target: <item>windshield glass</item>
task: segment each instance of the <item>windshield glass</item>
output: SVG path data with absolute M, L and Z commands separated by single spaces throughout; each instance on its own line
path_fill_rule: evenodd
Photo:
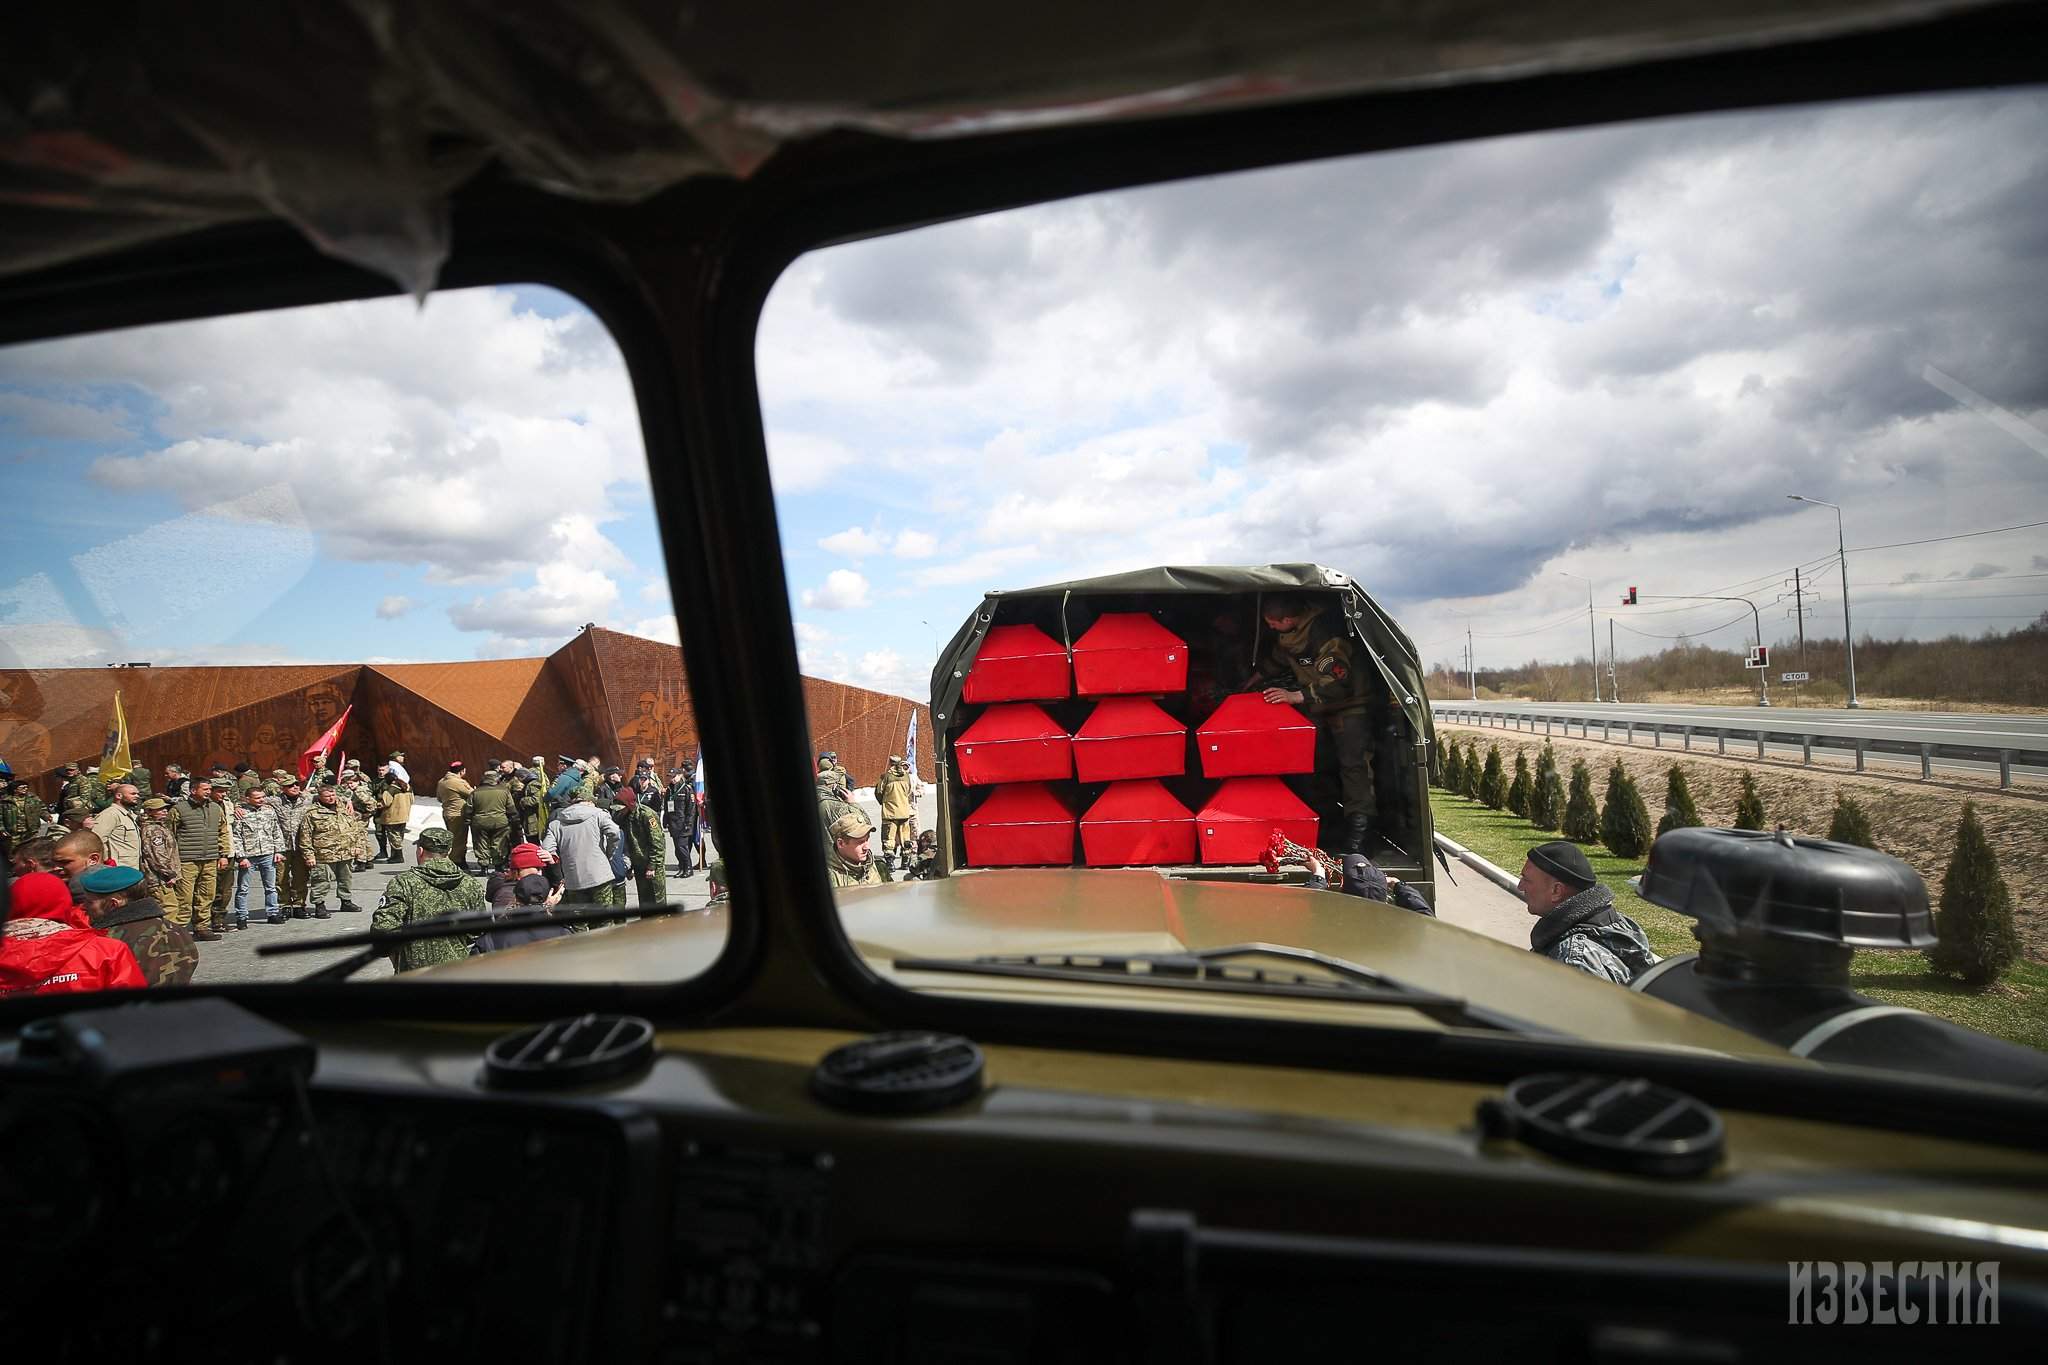
M 2048 106 L 2038 93 L 2001 93 L 1662 121 L 1342 159 L 1058 202 L 822 249 L 787 270 L 762 316 L 757 360 L 798 642 L 806 672 L 862 690 L 873 710 L 811 718 L 824 854 L 850 936 L 872 964 L 919 988 L 1016 996 L 1034 983 L 892 969 L 901 958 L 1172 952 L 1263 940 L 1319 950 L 1414 984 L 1608 1041 L 1678 1042 L 1670 1016 L 1624 985 L 1697 944 L 1692 919 L 1635 891 L 1660 826 L 1774 827 L 1882 848 L 1922 876 L 1957 945 L 1987 924 L 1984 952 L 1907 938 L 1829 966 L 1830 986 L 2048 1048 L 2048 805 L 2048 392 L 2040 307 L 2048 281 Z M 1089 998 L 1122 988 L 1061 980 L 1036 998 Z
M 0 351 L 0 436 L 11 509 L 8 569 L 0 596 L 0 748 L 11 782 L 1 814 L 15 877 L 0 995 L 139 983 L 167 987 L 287 981 L 359 956 L 357 947 L 277 957 L 262 951 L 485 908 L 706 905 L 713 860 L 694 720 L 631 386 L 615 343 L 591 311 L 551 288 L 507 287 L 274 311 L 59 340 Z M 619 927 L 547 925 L 362 950 L 352 980 L 635 980 L 653 955 L 593 951 Z M 724 940 L 723 908 L 661 923 L 694 946 L 659 956 L 665 978 L 702 969 Z

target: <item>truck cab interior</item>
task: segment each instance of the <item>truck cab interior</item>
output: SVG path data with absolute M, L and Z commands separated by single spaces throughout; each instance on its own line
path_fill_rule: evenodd
M 1702 1021 L 1640 1042 L 1449 1022 L 1456 1001 L 1243 1012 L 1179 1009 L 1168 991 L 1096 1005 L 908 989 L 863 966 L 840 919 L 819 846 L 812 751 L 757 381 L 755 329 L 776 279 L 810 249 L 1084 193 L 1320 158 L 1674 115 L 2039 84 L 2048 73 L 2038 5 L 1992 4 L 1381 6 L 1335 19 L 1316 5 L 1029 9 L 979 16 L 934 5 L 801 12 L 609 2 L 584 8 L 285 4 L 242 16 L 187 3 L 123 15 L 17 11 L 2 28 L 0 346 L 297 305 L 523 281 L 566 291 L 603 318 L 630 373 L 680 635 L 734 897 L 715 958 L 671 971 L 653 934 L 641 976 L 225 984 L 136 999 L 0 1000 L 0 1339 L 25 1360 L 1268 1361 L 1355 1356 L 1486 1360 L 2037 1359 L 2048 1324 L 2048 1099 L 1995 1085 L 1813 1062 Z M 1880 1266 L 1940 1323 L 1831 1309 L 1844 1266 Z M 1665 1019 L 1661 1002 L 1629 995 L 1630 1019 Z

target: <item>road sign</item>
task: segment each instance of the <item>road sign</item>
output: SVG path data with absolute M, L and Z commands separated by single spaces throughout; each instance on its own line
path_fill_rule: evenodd
M 1745 659 L 1745 668 L 1759 670 L 1768 668 L 1769 660 L 1769 646 L 1752 646 Z
M 1781 682 L 1787 684 L 1810 682 L 1810 676 L 1808 672 L 1801 671 L 1799 672 L 1786 672 L 1781 675 Z

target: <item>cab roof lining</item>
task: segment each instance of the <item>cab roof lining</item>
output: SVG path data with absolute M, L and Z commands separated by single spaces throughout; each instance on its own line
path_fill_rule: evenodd
M 252 7 L 221 0 L 174 0 L 167 4 L 20 8 L 7 19 L 0 64 L 0 276 L 48 269 L 222 224 L 283 219 L 324 252 L 424 295 L 451 253 L 451 199 L 464 184 L 493 177 L 584 201 L 635 202 L 697 177 L 752 177 L 788 146 L 847 129 L 913 142 L 1576 71 L 1889 28 L 1996 5 L 1993 0 L 1595 0 L 1508 7 L 1477 0 L 1269 0 L 1249 6 L 1142 0 L 1111 9 L 1065 0 L 998 10 L 921 0 L 817 6 L 788 3 L 674 5 L 663 0 L 537 0 L 533 3 L 288 0 Z

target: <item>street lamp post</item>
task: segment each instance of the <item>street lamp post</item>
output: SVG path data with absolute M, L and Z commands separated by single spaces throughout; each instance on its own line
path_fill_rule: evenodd
M 1744 597 L 1705 595 L 1654 595 L 1644 594 L 1642 600 L 1661 601 L 1717 601 L 1740 602 L 1752 611 L 1757 645 L 1761 647 L 1763 643 L 1761 632 L 1760 613 L 1754 602 Z M 1760 698 L 1758 706 L 1769 707 L 1767 676 L 1767 669 L 1759 669 Z
M 1838 524 L 1838 557 L 1841 573 L 1848 693 L 1847 708 L 1860 710 L 1860 702 L 1857 692 L 1853 651 L 1853 634 L 1851 626 L 1847 565 L 1842 509 L 1836 504 L 1799 495 L 1787 495 L 1790 500 L 1828 507 L 1836 511 Z
M 1598 668 L 1597 635 L 1595 626 L 1593 600 L 1593 584 L 1590 578 L 1565 571 L 1559 571 L 1560 575 L 1584 581 L 1588 588 L 1589 664 L 1592 674 L 1594 696 L 1593 700 L 1597 703 L 1601 701 Z

